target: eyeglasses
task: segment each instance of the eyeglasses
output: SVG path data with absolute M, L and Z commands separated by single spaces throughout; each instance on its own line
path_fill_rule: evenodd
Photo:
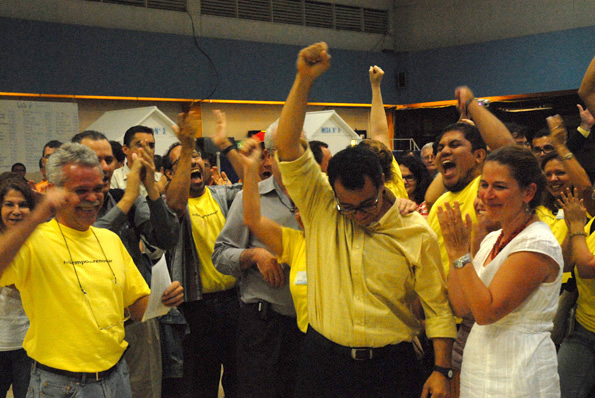
M 336 196 L 335 195 L 336 206 L 339 213 L 343 215 L 352 215 L 358 212 L 358 211 L 362 212 L 367 213 L 373 212 L 378 206 L 380 195 L 382 191 L 379 188 L 378 192 L 377 197 L 373 203 L 367 204 L 361 204 L 357 207 L 352 207 L 341 205 Z
M 416 181 L 416 177 L 412 174 L 408 174 L 410 175 L 402 175 L 403 180 L 404 180 L 408 182 L 412 182 Z
M 553 146 L 548 144 L 549 145 L 544 145 L 543 147 L 535 146 L 532 147 L 532 152 L 537 155 L 542 153 L 543 152 L 544 154 L 548 154 L 554 151 L 555 149 Z

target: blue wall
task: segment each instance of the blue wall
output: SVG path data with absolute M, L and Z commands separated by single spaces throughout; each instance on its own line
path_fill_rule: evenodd
M 213 88 L 217 77 L 206 58 L 197 50 L 191 37 L 176 35 L 151 33 L 8 19 L 0 19 L 0 52 L 3 58 L 0 76 L 0 91 L 36 93 L 177 98 L 204 98 Z M 219 86 L 212 98 L 243 100 L 285 100 L 295 74 L 295 61 L 300 47 L 204 38 L 199 40 L 200 45 L 213 59 L 220 76 Z M 332 51 L 333 68 L 314 88 L 312 99 L 316 101 L 361 103 L 370 101 L 368 66 L 375 63 L 389 68 L 396 63 L 397 56 L 393 54 L 372 53 L 349 51 Z M 387 102 L 396 102 L 396 97 L 387 93 Z
M 408 88 L 398 94 L 398 103 L 411 103 L 452 99 L 454 95 L 454 88 L 459 85 L 469 85 L 477 96 L 489 96 L 523 94 L 578 89 L 588 65 L 595 54 L 595 26 L 583 28 L 461 46 L 438 49 L 407 54 L 405 62 L 409 78 Z
M 191 37 L 168 34 L 151 33 L 0 18 L 0 52 L 2 59 L 0 70 L 0 91 L 34 93 L 177 98 L 203 98 L 215 85 L 215 74 L 208 61 L 195 47 Z M 585 70 L 595 52 L 595 27 L 591 27 L 498 41 L 403 54 L 390 54 L 332 50 L 332 67 L 314 87 L 311 101 L 365 103 L 371 101 L 367 71 L 370 65 L 377 64 L 385 69 L 386 73 L 383 89 L 385 103 L 400 104 L 452 99 L 454 87 L 463 83 L 471 86 L 476 94 L 482 96 L 503 95 L 577 89 Z M 204 38 L 198 41 L 215 63 L 221 79 L 213 98 L 243 100 L 284 100 L 293 81 L 298 47 L 293 46 Z M 396 91 L 396 73 L 406 71 L 408 75 L 408 88 Z

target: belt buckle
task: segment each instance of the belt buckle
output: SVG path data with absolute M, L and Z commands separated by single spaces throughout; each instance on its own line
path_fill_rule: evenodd
M 369 348 L 352 348 L 351 351 L 351 355 L 352 359 L 357 360 L 371 360 L 373 357 L 373 349 Z

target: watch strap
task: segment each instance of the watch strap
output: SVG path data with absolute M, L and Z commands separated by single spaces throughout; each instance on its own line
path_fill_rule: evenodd
M 457 269 L 463 268 L 466 264 L 473 262 L 469 253 L 468 253 L 455 260 L 453 263 L 454 268 Z
M 441 367 L 436 365 L 435 365 L 433 369 L 433 370 L 438 372 L 445 376 L 448 380 L 451 380 L 453 376 L 454 373 L 452 369 L 450 368 Z

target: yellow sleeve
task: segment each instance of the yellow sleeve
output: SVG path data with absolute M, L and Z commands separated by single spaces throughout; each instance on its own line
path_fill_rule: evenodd
M 398 163 L 394 157 L 392 162 L 391 167 L 392 176 L 390 180 L 385 181 L 385 186 L 393 192 L 397 197 L 402 198 L 409 199 L 408 195 L 406 191 L 402 177 L 401 171 Z

